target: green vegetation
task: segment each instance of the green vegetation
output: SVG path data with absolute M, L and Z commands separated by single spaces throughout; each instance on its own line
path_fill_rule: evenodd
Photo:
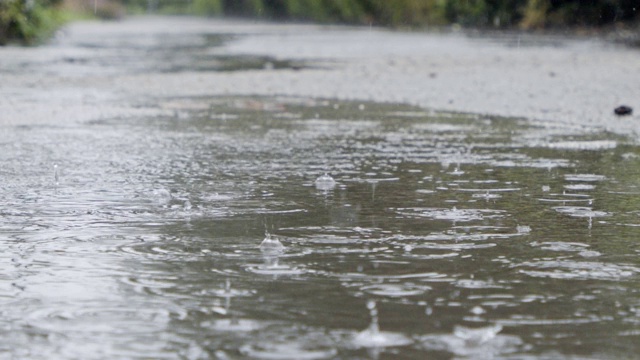
M 116 18 L 124 15 L 124 8 L 118 0 L 100 0 L 96 2 L 87 0 L 0 0 L 0 45 L 4 45 L 10 42 L 18 43 L 27 45 L 36 44 L 49 38 L 62 24 L 76 19 L 92 17 L 105 18 Z
M 205 15 L 223 15 L 299 21 L 332 22 L 359 24 L 372 24 L 395 27 L 440 25 L 456 23 L 464 26 L 487 27 L 513 27 L 534 28 L 560 26 L 599 26 L 612 24 L 618 22 L 631 22 L 639 20 L 640 6 L 636 0 L 479 0 L 123 0 L 127 6 L 142 10 L 147 9 Z
M 622 22 L 627 23 L 637 23 L 640 18 L 640 6 L 637 0 L 593 0 L 589 1 L 575 0 L 105 0 L 100 0 L 100 7 L 90 11 L 101 17 L 119 17 L 122 13 L 122 3 L 132 12 L 159 12 L 163 13 L 247 17 L 294 21 L 308 21 L 328 23 L 371 24 L 396 27 L 420 27 L 436 25 L 457 24 L 464 26 L 510 28 L 508 27 L 535 28 L 566 26 L 604 26 Z M 60 1 L 67 3 L 79 0 L 0 0 L 0 45 L 11 39 L 31 44 L 49 33 L 69 17 L 60 8 Z
M 32 43 L 48 33 L 54 30 L 61 21 L 63 21 L 62 16 L 56 9 L 56 3 L 51 1 L 43 0 L 36 1 L 14 0 L 0 0 L 0 44 L 4 44 L 10 40 L 16 40 L 25 43 Z

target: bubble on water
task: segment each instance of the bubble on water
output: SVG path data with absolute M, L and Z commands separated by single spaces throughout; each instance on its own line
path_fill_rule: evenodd
M 531 228 L 530 226 L 522 225 L 517 225 L 516 230 L 518 234 L 528 234 L 531 232 Z
M 332 190 L 336 185 L 336 181 L 327 173 L 325 173 L 317 178 L 315 181 L 315 187 L 319 190 L 325 191 Z

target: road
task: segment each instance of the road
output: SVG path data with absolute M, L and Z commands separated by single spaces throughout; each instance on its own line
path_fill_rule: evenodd
M 85 121 L 113 117 L 134 117 L 154 111 L 141 105 L 144 99 L 198 96 L 255 95 L 289 95 L 364 101 L 408 103 L 430 109 L 527 118 L 549 124 L 592 127 L 624 134 L 637 133 L 640 127 L 640 50 L 595 39 L 518 34 L 469 35 L 458 32 L 403 32 L 375 28 L 263 23 L 247 21 L 180 17 L 133 17 L 117 22 L 88 21 L 71 23 L 46 45 L 38 47 L 0 47 L 0 111 L 2 124 L 48 124 L 66 121 Z M 302 68 L 270 67 L 240 71 L 224 71 L 189 68 L 194 53 L 180 50 L 185 45 L 197 44 L 199 57 L 267 56 L 274 60 L 292 60 L 303 64 Z M 622 103 L 637 108 L 634 116 L 616 117 L 612 110 Z M 182 67 L 178 70 L 159 69 L 157 63 L 178 61 Z M 223 45 L 206 47 L 203 41 L 216 36 L 223 38 Z M 157 57 L 162 47 L 173 56 Z

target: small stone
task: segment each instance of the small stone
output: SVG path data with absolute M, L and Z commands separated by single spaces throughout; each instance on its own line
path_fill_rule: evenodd
M 631 115 L 633 111 L 633 110 L 631 107 L 623 105 L 622 105 L 615 108 L 614 111 L 615 114 L 621 116 L 627 115 Z

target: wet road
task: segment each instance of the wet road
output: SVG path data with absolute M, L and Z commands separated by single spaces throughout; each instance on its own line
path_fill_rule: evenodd
M 130 100 L 148 96 L 255 95 L 289 95 L 385 102 L 401 102 L 435 109 L 520 117 L 599 127 L 618 133 L 637 133 L 637 113 L 632 119 L 613 117 L 613 109 L 623 103 L 639 109 L 640 64 L 638 50 L 597 40 L 511 34 L 467 37 L 461 34 L 408 33 L 362 28 L 266 24 L 246 22 L 182 18 L 145 17 L 110 23 L 94 22 L 75 23 L 63 30 L 51 45 L 35 49 L 2 48 L 0 103 L 4 122 L 57 122 L 70 117 L 85 120 L 116 115 L 125 116 L 139 109 L 131 106 Z M 247 62 L 268 58 L 272 65 L 258 71 L 218 72 L 231 65 L 210 59 L 214 57 L 244 56 Z M 307 64 L 305 71 L 298 71 L 277 61 Z

